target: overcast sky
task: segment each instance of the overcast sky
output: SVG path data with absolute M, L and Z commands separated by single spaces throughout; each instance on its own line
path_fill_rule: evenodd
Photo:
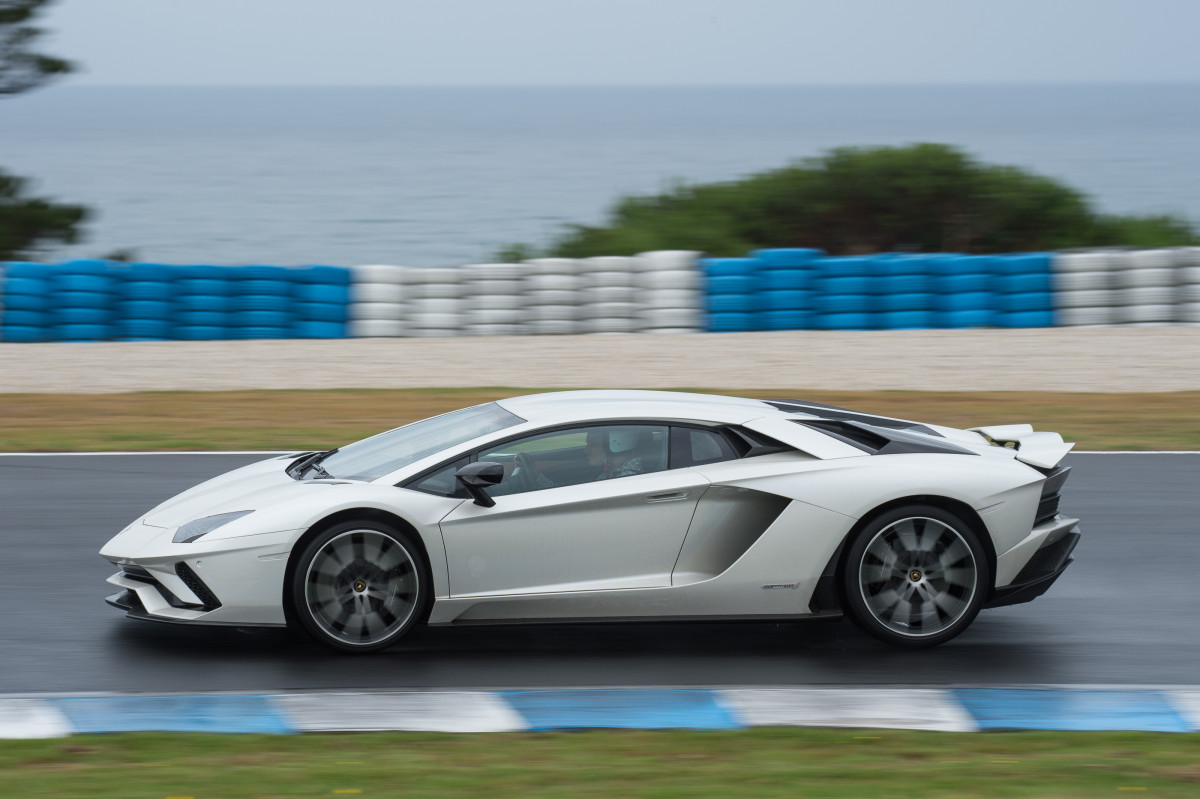
M 53 34 L 42 49 L 79 62 L 84 71 L 70 80 L 76 84 L 247 85 L 619 85 L 993 82 L 1200 82 L 1200 0 L 340 0 L 59 0 L 41 21 Z

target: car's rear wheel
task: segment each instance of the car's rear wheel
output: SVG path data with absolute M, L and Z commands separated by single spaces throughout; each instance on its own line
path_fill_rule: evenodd
M 427 602 L 431 586 L 422 552 L 404 532 L 373 520 L 338 524 L 324 531 L 309 542 L 298 560 L 291 588 L 295 615 L 306 631 L 321 643 L 341 651 L 360 653 L 379 651 L 394 643 L 419 621 Z
M 916 504 L 889 510 L 866 525 L 850 545 L 842 574 L 842 587 L 847 611 L 856 624 L 873 636 L 890 643 L 912 648 L 936 646 L 960 634 L 976 617 L 990 586 L 990 569 L 986 554 L 972 526 L 954 514 L 934 506 Z

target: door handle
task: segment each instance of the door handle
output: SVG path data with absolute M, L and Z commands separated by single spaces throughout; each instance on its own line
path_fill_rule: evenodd
M 650 495 L 645 498 L 648 503 L 654 503 L 674 501 L 687 499 L 688 495 L 688 491 L 677 491 Z

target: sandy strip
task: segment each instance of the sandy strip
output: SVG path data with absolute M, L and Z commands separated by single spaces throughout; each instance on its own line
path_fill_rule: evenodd
M 744 333 L 738 334 L 562 336 L 430 339 L 355 339 L 320 341 L 271 341 L 0 344 L 0 393 L 107 393 L 153 390 L 199 390 L 458 387 L 500 386 L 533 387 L 739 388 L 839 390 L 1154 392 L 1200 390 L 1200 326 L 1133 328 L 1073 328 L 1010 330 Z

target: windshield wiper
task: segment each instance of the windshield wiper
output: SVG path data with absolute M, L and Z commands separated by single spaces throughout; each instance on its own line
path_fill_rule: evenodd
M 328 478 L 332 478 L 332 475 L 320 465 L 321 461 L 339 451 L 337 447 L 331 450 L 314 453 L 298 461 L 288 468 L 287 472 L 296 479 L 302 479 L 309 470 L 315 470 L 321 477 Z

